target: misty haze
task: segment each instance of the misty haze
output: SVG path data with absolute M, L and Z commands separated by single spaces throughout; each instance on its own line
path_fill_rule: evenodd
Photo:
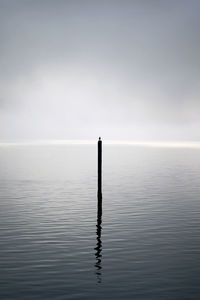
M 200 1 L 174 1 L 153 0 L 131 1 L 87 1 L 58 0 L 28 1 L 21 0 L 13 1 L 0 0 L 0 35 L 1 39 L 0 60 L 0 80 L 1 84 L 0 101 L 0 136 L 1 140 L 24 139 L 96 139 L 100 132 L 105 139 L 152 140 L 179 140 L 199 140 L 199 80 L 200 72 L 199 63 L 200 43 L 199 34 L 200 20 L 199 15 Z

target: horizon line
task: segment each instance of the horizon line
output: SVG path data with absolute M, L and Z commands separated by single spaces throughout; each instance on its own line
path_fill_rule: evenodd
M 126 140 L 116 140 L 102 139 L 104 145 L 124 145 L 148 147 L 154 147 L 175 148 L 200 148 L 200 142 L 198 141 L 148 141 Z M 85 139 L 87 140 L 79 139 L 75 140 L 69 139 L 51 139 L 47 140 L 43 139 L 39 139 L 37 140 L 4 140 L 0 141 L 0 147 L 9 146 L 34 146 L 57 145 L 96 145 L 98 139 L 94 140 L 95 139 Z

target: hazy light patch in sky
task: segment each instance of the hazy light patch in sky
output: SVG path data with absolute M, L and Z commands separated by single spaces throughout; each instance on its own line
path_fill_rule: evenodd
M 101 134 L 105 139 L 121 140 L 153 141 L 173 141 L 200 140 L 200 122 L 199 118 L 200 106 L 200 42 L 199 35 L 200 21 L 199 16 L 200 2 L 196 0 L 187 1 L 183 0 L 165 1 L 148 0 L 134 1 L 62 1 L 32 1 L 10 1 L 0 0 L 0 35 L 2 42 L 0 53 L 0 136 L 0 140 L 23 139 L 95 139 Z

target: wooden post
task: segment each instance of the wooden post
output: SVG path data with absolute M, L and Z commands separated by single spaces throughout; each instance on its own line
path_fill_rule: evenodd
M 96 258 L 96 262 L 95 266 L 96 268 L 97 282 L 100 283 L 101 281 L 101 273 L 102 265 L 101 267 L 102 253 L 102 247 L 101 234 L 102 226 L 101 228 L 102 220 L 102 142 L 100 137 L 99 136 L 98 145 L 98 189 L 97 196 L 98 200 L 97 209 L 97 226 L 96 224 L 97 230 L 96 229 L 97 238 L 97 242 L 95 250 L 96 250 L 95 254 Z
M 98 200 L 101 200 L 102 198 L 102 142 L 100 137 L 99 136 L 98 145 Z

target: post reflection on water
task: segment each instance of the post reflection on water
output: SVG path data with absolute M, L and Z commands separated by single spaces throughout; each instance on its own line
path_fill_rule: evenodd
M 101 227 L 102 221 L 102 197 L 100 196 L 98 196 L 98 200 L 97 215 L 96 235 L 96 239 L 97 241 L 95 249 L 96 262 L 95 264 L 97 280 L 97 283 L 101 283 L 102 268 L 101 264 L 102 260 L 102 246 L 101 235 L 102 225 Z

